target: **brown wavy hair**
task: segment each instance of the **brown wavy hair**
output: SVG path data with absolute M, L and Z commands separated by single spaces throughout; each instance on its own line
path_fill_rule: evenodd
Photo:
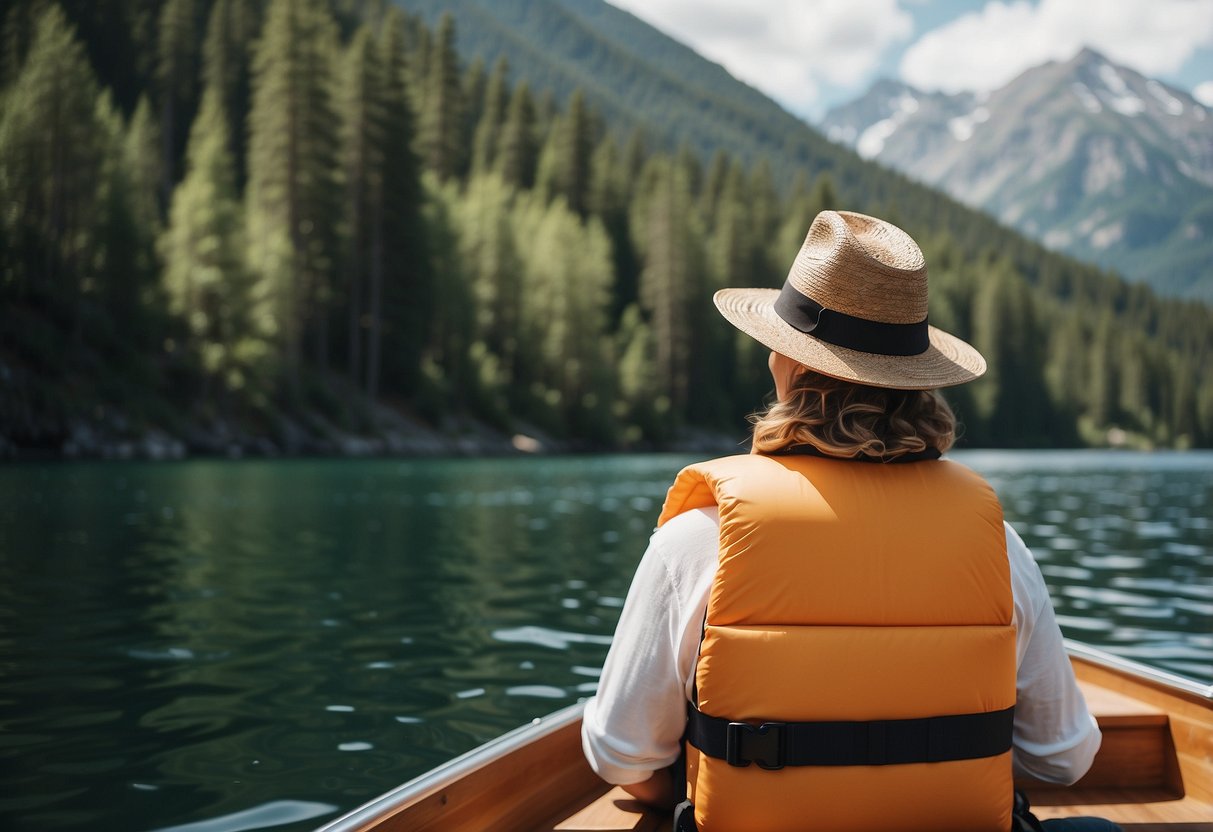
M 945 453 L 956 440 L 956 419 L 946 400 L 935 390 L 899 390 L 866 386 L 836 379 L 805 369 L 793 379 L 784 399 L 774 402 L 763 412 L 750 416 L 753 427 L 753 450 L 758 453 L 772 453 L 799 445 L 811 445 L 825 455 L 846 458 L 866 456 L 887 460 L 933 448 Z

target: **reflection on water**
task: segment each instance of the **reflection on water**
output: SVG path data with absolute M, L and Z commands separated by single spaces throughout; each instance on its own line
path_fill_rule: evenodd
M 591 694 L 630 580 L 669 482 L 685 456 L 472 461 L 320 461 L 153 464 L 16 465 L 0 469 L 0 757 L 7 774 L 0 801 L 0 827 L 18 829 L 303 830 L 511 727 Z M 1213 681 L 1213 574 L 1209 515 L 1213 497 L 1213 455 L 970 453 L 957 456 L 989 477 L 1040 563 L 1067 635 L 1206 681 Z

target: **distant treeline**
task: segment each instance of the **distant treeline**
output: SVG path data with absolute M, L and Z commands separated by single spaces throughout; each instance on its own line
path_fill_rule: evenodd
M 4 15 L 0 103 L 0 435 L 19 445 L 55 445 L 75 419 L 102 419 L 107 412 L 170 431 L 233 420 L 273 436 L 287 415 L 313 411 L 347 431 L 374 432 L 371 402 L 384 402 L 440 425 L 453 414 L 471 415 L 505 430 L 532 429 L 601 446 L 661 444 L 688 428 L 740 431 L 743 417 L 770 391 L 763 348 L 728 327 L 711 306 L 718 286 L 779 286 L 814 215 L 824 208 L 844 207 L 878 214 L 919 233 L 931 273 L 932 322 L 974 342 L 991 363 L 987 379 L 950 392 L 971 444 L 1067 446 L 1124 437 L 1140 445 L 1213 445 L 1213 310 L 1203 304 L 1167 300 L 1006 233 L 988 247 L 973 238 L 989 219 L 951 209 L 947 228 L 916 207 L 917 186 L 867 193 L 807 164 L 788 182 L 761 159 L 747 168 L 723 151 L 705 160 L 697 151 L 611 130 L 577 92 L 560 104 L 511 75 L 506 64 L 461 66 L 449 17 L 435 29 L 385 3 L 344 0 L 119 0 L 109 3 L 18 1 Z

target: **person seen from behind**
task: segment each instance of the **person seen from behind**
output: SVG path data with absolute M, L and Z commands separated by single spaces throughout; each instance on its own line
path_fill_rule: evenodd
M 675 829 L 708 832 L 949 832 L 997 832 L 1041 828 L 1012 784 L 1015 776 L 1069 785 L 1090 768 L 1102 736 L 1076 684 L 1040 570 L 981 476 L 942 456 L 954 443 L 957 420 L 938 390 L 982 376 L 986 362 L 971 345 L 927 323 L 927 271 L 920 248 L 891 223 L 857 213 L 824 211 L 815 218 L 782 289 L 725 289 L 715 293 L 715 305 L 731 324 L 769 348 L 776 400 L 753 421 L 752 452 L 691 465 L 677 475 L 629 592 L 595 697 L 587 701 L 582 729 L 585 754 L 596 773 L 648 804 L 676 808 Z M 1110 832 L 1120 827 L 1095 817 L 1045 820 L 1046 832 Z

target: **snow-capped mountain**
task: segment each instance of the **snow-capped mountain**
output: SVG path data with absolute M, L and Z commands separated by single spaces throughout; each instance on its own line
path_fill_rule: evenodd
M 1149 282 L 1162 292 L 1213 299 L 1213 114 L 1188 94 L 1116 64 L 1086 48 L 1068 62 L 1052 62 L 1027 71 L 1002 88 L 984 96 L 924 92 L 894 81 L 880 81 L 860 99 L 829 111 L 821 126 L 829 137 L 916 178 L 941 187 L 961 201 L 983 209 L 1051 246 Z

